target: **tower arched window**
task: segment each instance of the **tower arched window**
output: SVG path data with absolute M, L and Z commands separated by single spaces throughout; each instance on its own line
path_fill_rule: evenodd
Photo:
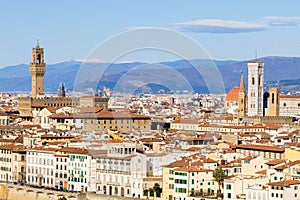
M 256 78 L 252 77 L 252 85 L 256 84 L 255 83 L 255 79 Z
M 41 62 L 41 54 L 38 54 L 37 57 L 37 63 L 40 64 Z

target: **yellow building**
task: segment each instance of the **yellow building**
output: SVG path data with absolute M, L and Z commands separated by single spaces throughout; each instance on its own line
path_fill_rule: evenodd
M 174 198 L 174 168 L 181 167 L 185 165 L 187 160 L 183 159 L 183 160 L 176 161 L 169 164 L 170 165 L 163 166 L 163 171 L 162 190 L 162 194 L 161 199 L 164 200 L 173 200 Z
M 284 157 L 285 161 L 286 160 L 294 161 L 299 160 L 300 156 L 300 151 L 298 150 L 293 149 L 289 148 L 285 148 Z
M 12 151 L 12 181 L 16 183 L 25 183 L 26 181 L 26 149 L 25 149 L 21 146 L 17 146 L 19 147 L 15 147 Z

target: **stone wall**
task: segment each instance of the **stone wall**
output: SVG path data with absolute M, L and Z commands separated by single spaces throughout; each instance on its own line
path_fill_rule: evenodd
M 65 192 L 61 192 L 43 189 L 39 189 L 25 186 L 21 186 L 3 183 L 0 183 L 0 200 L 53 200 L 57 200 L 61 197 L 63 196 L 67 198 L 69 200 L 100 200 L 98 199 L 105 200 L 135 200 L 132 198 L 123 197 L 111 196 L 103 195 L 92 193 L 77 194 Z M 155 198 L 158 199 L 160 198 Z

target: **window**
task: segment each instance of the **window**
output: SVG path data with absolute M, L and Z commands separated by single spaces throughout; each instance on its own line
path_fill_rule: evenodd
M 232 185 L 228 184 L 226 185 L 226 189 L 231 190 L 231 186 Z
M 227 196 L 228 199 L 231 199 L 231 193 L 228 193 Z
M 252 85 L 256 84 L 255 83 L 255 80 L 253 76 L 252 78 Z

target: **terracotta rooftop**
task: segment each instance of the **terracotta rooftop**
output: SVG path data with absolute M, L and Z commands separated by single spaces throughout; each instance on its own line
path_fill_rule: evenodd
M 266 151 L 278 152 L 282 153 L 286 150 L 283 148 L 282 148 L 274 146 L 261 145 L 249 144 L 240 144 L 235 146 L 236 149 L 249 149 L 253 150 Z
M 266 164 L 272 166 L 277 165 L 281 163 L 284 163 L 285 161 L 286 160 L 278 159 L 274 159 L 276 160 L 272 160 L 264 164 Z
M 218 162 L 212 159 L 208 158 L 206 159 L 205 160 L 204 158 L 203 163 L 216 163 Z
M 91 113 L 79 113 L 75 114 L 71 113 L 57 113 L 50 116 L 52 118 L 60 118 L 69 119 L 74 118 L 81 119 L 114 119 L 118 118 L 125 119 L 150 119 L 150 117 L 145 115 L 140 115 L 132 113 L 124 112 L 118 112 L 102 111 L 102 112 L 90 114 Z
M 285 164 L 279 166 L 274 169 L 278 170 L 282 170 L 285 169 L 294 165 L 299 165 L 300 164 L 300 160 L 296 160 L 296 161 L 289 162 Z
M 233 88 L 227 93 L 226 97 L 226 101 L 238 101 L 238 99 L 239 87 L 235 87 Z
M 268 185 L 277 186 L 289 187 L 291 185 L 296 185 L 300 184 L 300 181 L 298 180 L 284 180 L 286 181 L 274 182 L 268 183 Z
M 199 172 L 204 171 L 202 172 L 207 171 L 213 171 L 213 170 L 202 168 L 201 168 L 194 166 L 185 166 L 183 167 L 175 168 L 174 171 L 178 171 L 189 172 Z
M 46 147 L 33 147 L 35 148 L 31 148 L 27 150 L 34 151 L 44 151 L 53 152 L 53 153 L 59 149 L 55 148 L 52 148 L 48 147 L 50 148 Z
M 59 151 L 64 152 L 75 154 L 89 154 L 89 151 L 86 149 L 81 148 L 69 147 L 66 147 L 59 149 Z
M 300 97 L 300 96 L 288 95 L 280 95 L 280 98 L 283 99 L 287 99 L 294 98 L 299 99 Z
M 171 122 L 172 123 L 176 123 L 191 124 L 198 124 L 199 122 L 199 120 L 197 119 L 178 119 Z
M 262 170 L 254 173 L 258 174 L 265 175 L 266 175 L 267 171 L 268 170 Z
M 190 159 L 185 158 L 177 161 L 175 161 L 167 165 L 165 165 L 165 167 L 172 168 L 178 167 L 182 167 L 188 164 L 188 161 L 190 161 Z

